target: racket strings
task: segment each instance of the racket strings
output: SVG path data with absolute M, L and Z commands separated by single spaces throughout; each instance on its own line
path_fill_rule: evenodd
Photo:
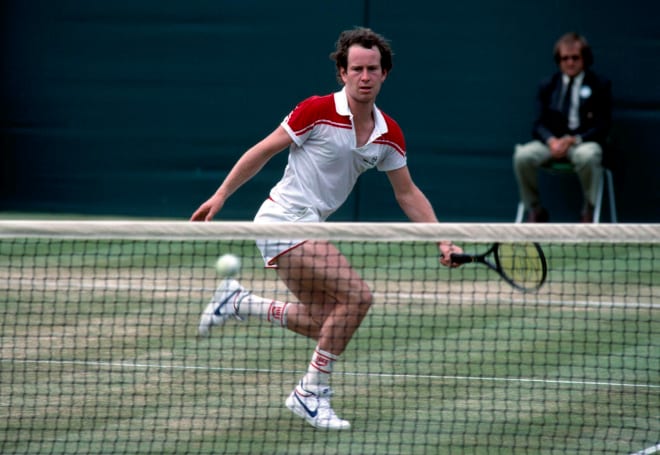
M 544 280 L 545 269 L 543 260 L 540 255 L 535 244 L 531 243 L 517 243 L 515 244 L 501 244 L 498 252 L 499 264 L 503 273 L 513 282 L 522 287 L 532 289 L 538 287 Z

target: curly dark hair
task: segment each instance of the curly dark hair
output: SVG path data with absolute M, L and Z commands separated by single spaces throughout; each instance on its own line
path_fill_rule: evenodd
M 393 53 L 388 40 L 381 35 L 366 27 L 357 27 L 350 30 L 346 30 L 341 33 L 336 43 L 336 50 L 330 54 L 330 58 L 335 61 L 337 72 L 337 80 L 342 83 L 340 73 L 341 69 L 347 70 L 348 51 L 351 46 L 357 44 L 365 48 L 370 49 L 375 46 L 379 49 L 381 56 L 381 66 L 384 71 L 389 73 L 393 65 L 392 61 Z

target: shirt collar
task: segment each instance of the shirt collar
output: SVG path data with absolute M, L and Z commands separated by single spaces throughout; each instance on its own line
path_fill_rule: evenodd
M 580 86 L 582 83 L 584 76 L 584 70 L 574 77 L 574 86 Z M 568 83 L 570 79 L 567 75 L 562 73 L 562 80 L 565 85 L 568 84 Z
M 334 93 L 334 99 L 336 108 L 336 112 L 340 115 L 352 118 L 345 87 L 343 87 L 342 90 Z M 373 110 L 375 122 L 373 136 L 377 137 L 387 133 L 388 130 L 386 121 L 380 109 L 374 104 Z

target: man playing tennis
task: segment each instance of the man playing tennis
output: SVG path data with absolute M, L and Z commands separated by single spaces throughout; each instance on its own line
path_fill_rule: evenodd
M 414 183 L 407 167 L 404 136 L 398 124 L 375 106 L 375 100 L 392 66 L 392 51 L 386 39 L 367 28 L 356 28 L 341 33 L 331 56 L 336 63 L 338 80 L 344 89 L 333 94 L 310 97 L 295 107 L 274 131 L 243 154 L 215 193 L 194 212 L 191 221 L 210 221 L 234 192 L 257 173 L 273 155 L 289 148 L 288 164 L 281 179 L 273 188 L 255 217 L 255 222 L 322 222 L 340 207 L 350 194 L 360 174 L 373 167 L 387 173 L 397 202 L 410 220 L 416 222 L 438 222 L 429 200 Z M 234 280 L 229 279 L 222 282 L 201 317 L 199 329 L 201 335 L 206 335 L 212 326 L 221 326 L 229 319 L 256 316 L 318 341 L 307 371 L 286 401 L 287 407 L 314 427 L 339 430 L 350 428 L 350 423 L 338 417 L 330 406 L 330 378 L 334 363 L 343 352 L 364 318 L 372 302 L 372 295 L 367 285 L 335 246 L 327 241 L 274 241 L 257 242 L 267 267 L 275 268 L 280 278 L 297 298 L 298 302 L 282 302 L 253 295 Z M 448 240 L 439 243 L 440 261 L 445 266 L 458 266 L 450 261 L 450 254 L 463 252 Z

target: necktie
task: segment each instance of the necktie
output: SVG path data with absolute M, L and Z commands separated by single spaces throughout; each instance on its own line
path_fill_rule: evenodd
M 561 112 L 568 118 L 571 105 L 572 95 L 572 90 L 574 79 L 575 78 L 571 77 L 564 92 L 562 100 L 561 108 Z

